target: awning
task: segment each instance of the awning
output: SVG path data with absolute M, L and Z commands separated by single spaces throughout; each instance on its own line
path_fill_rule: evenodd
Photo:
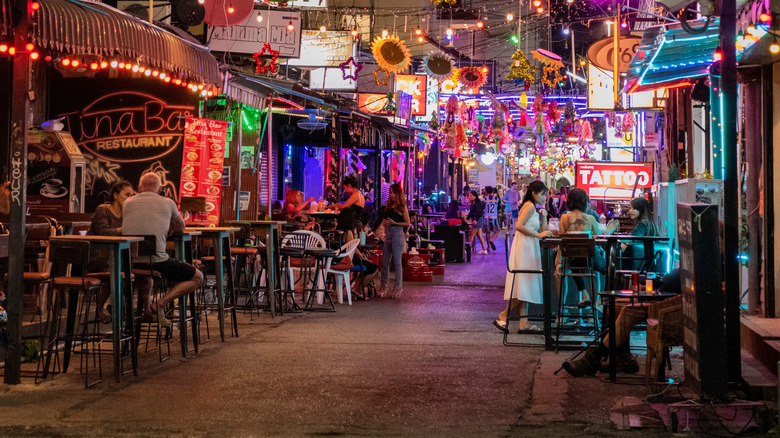
M 708 75 L 710 66 L 714 62 L 713 55 L 719 44 L 719 18 L 711 22 L 704 33 L 696 35 L 689 34 L 678 24 L 647 27 L 639 46 L 631 62 L 626 77 L 625 91 L 629 93 L 652 90 L 660 88 L 671 88 L 694 84 L 698 78 Z M 691 22 L 691 27 L 698 28 L 703 22 Z
M 268 94 L 275 92 L 279 94 L 286 94 L 310 101 L 324 108 L 323 109 L 337 110 L 337 105 L 332 104 L 327 102 L 323 99 L 303 91 L 293 90 L 294 84 L 281 84 L 270 79 L 257 77 L 247 74 L 232 72 L 230 82 L 239 83 L 263 93 Z
M 37 25 L 31 26 L 33 41 L 37 46 L 71 55 L 94 55 L 106 58 L 117 57 L 134 60 L 143 66 L 156 68 L 184 76 L 186 80 L 210 84 L 218 87 L 222 86 L 222 76 L 216 59 L 209 53 L 208 48 L 186 41 L 156 26 L 151 25 L 133 16 L 99 2 L 68 0 L 40 0 L 40 8 L 37 14 Z

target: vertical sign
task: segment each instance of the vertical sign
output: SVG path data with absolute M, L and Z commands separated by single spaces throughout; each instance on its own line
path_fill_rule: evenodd
M 187 117 L 185 128 L 180 190 L 180 198 L 184 196 L 202 196 L 206 198 L 205 214 L 193 214 L 186 223 L 191 225 L 208 226 L 217 226 L 219 222 L 220 203 L 222 188 L 224 153 L 227 134 L 228 122 L 201 118 Z

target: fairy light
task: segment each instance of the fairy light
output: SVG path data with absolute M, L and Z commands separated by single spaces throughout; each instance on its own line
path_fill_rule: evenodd
M 77 68 L 81 63 L 79 60 L 75 59 L 71 61 L 71 65 L 73 68 Z
M 256 18 L 257 22 L 259 23 L 263 21 L 263 16 L 262 14 L 258 14 Z
M 780 53 L 780 46 L 777 41 L 777 39 L 775 39 L 769 48 L 770 53 L 775 54 L 776 54 Z
M 9 55 L 15 55 L 16 50 L 15 47 L 9 47 L 8 50 Z
M 0 44 L 0 53 L 4 53 L 8 51 L 8 45 L 6 44 Z
M 38 52 L 34 51 L 30 53 L 30 58 L 33 60 L 37 60 L 39 57 L 40 56 Z
M 35 11 L 39 10 L 40 6 L 39 2 L 32 2 L 31 7 L 33 11 Z
M 232 14 L 235 12 L 235 9 L 231 3 L 227 8 L 227 13 Z
M 292 21 L 291 19 L 288 23 L 287 28 L 288 31 L 294 31 L 294 26 Z
M 420 36 L 421 36 L 423 32 L 421 28 L 417 27 L 415 31 L 415 35 Z
M 508 21 L 512 21 L 514 19 L 514 15 L 512 13 L 508 13 L 506 16 L 506 20 Z
M 151 70 L 148 70 L 148 69 L 144 71 L 144 75 L 148 77 L 151 76 Z
M 91 62 L 90 65 L 90 69 L 93 70 L 97 70 L 99 68 L 100 64 L 96 62 Z
M 385 38 L 389 35 L 389 34 L 388 30 L 384 29 L 382 31 L 382 37 Z
M 102 69 L 106 69 L 108 66 L 109 65 L 107 61 L 104 60 L 100 62 L 100 68 Z
M 115 60 L 111 62 L 110 65 L 111 68 L 117 68 L 118 66 L 118 61 Z
M 139 70 L 139 66 L 137 65 L 133 65 L 131 69 L 134 72 L 138 72 Z
M 356 28 L 354 28 L 351 30 L 351 34 L 353 38 L 356 38 L 358 36 L 358 32 Z
M 32 43 L 27 43 L 25 46 L 26 51 L 30 51 L 34 50 L 34 44 Z
M 320 29 L 320 32 L 325 32 L 327 29 L 325 25 L 321 25 L 319 29 Z
M 119 69 L 124 69 L 125 67 L 125 63 L 123 62 L 119 62 L 117 66 L 118 66 Z

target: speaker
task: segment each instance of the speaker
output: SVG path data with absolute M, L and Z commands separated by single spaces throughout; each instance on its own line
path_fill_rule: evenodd
M 196 0 L 179 0 L 176 6 L 176 15 L 180 23 L 187 26 L 196 26 L 203 22 L 205 15 L 205 7 Z
M 709 89 L 709 77 L 703 77 L 696 82 L 693 87 L 691 97 L 695 100 L 705 103 L 709 103 L 710 90 Z

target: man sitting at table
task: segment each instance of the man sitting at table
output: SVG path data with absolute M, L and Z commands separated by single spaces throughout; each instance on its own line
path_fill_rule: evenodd
M 630 352 L 630 332 L 638 324 L 646 321 L 648 316 L 648 305 L 637 304 L 624 307 L 620 309 L 615 322 L 616 368 L 617 372 L 636 373 L 640 369 L 636 359 Z M 575 377 L 580 377 L 585 375 L 592 376 L 598 371 L 606 372 L 608 368 L 602 365 L 602 361 L 609 355 L 609 333 L 597 347 L 588 349 L 580 358 L 575 360 L 569 359 L 564 362 L 562 366 L 569 374 Z M 670 273 L 664 276 L 659 291 L 679 294 L 681 290 L 681 285 L 679 269 L 673 269 Z
M 174 201 L 159 194 L 162 185 L 160 177 L 155 173 L 150 172 L 141 176 L 137 195 L 126 200 L 123 208 L 122 235 L 156 235 L 156 252 L 152 257 L 153 267 L 136 264 L 143 269 L 154 269 L 167 279 L 177 283 L 169 289 L 167 294 L 157 299 L 156 303 L 151 303 L 150 296 L 152 281 L 142 282 L 139 286 L 139 297 L 143 300 L 144 314 L 146 318 L 156 319 L 160 325 L 172 325 L 165 317 L 165 305 L 170 302 L 197 289 L 203 283 L 203 274 L 192 265 L 169 257 L 166 251 L 166 238 L 174 232 L 182 232 L 185 228 L 185 224 Z

